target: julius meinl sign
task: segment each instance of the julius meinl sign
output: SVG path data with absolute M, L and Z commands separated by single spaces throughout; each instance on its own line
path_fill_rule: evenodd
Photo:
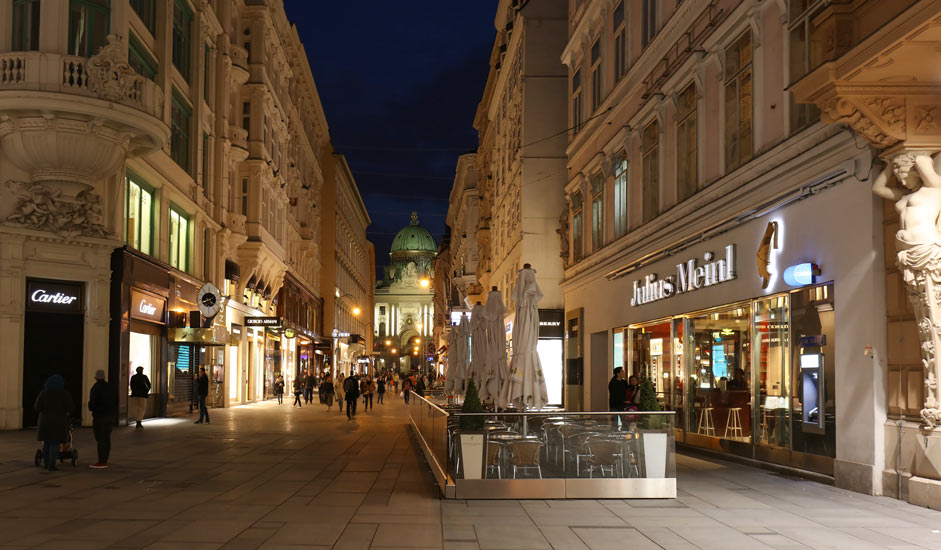
M 724 248 L 725 257 L 717 259 L 712 252 L 705 253 L 703 257 L 704 262 L 701 266 L 699 258 L 693 258 L 683 263 L 677 264 L 675 275 L 670 275 L 660 279 L 656 273 L 645 276 L 643 280 L 634 280 L 631 302 L 631 306 L 637 306 L 665 299 L 675 295 L 716 285 L 736 278 L 737 274 L 735 259 L 736 245 L 730 244 Z

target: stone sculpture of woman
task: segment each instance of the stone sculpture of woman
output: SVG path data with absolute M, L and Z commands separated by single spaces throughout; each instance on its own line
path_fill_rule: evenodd
M 878 196 L 895 201 L 900 220 L 900 228 L 896 235 L 897 261 L 908 289 L 909 297 L 914 307 L 920 338 L 925 380 L 925 406 L 921 412 L 922 419 L 930 428 L 941 424 L 941 395 L 938 384 L 941 379 L 941 362 L 937 356 L 941 343 L 941 229 L 941 152 L 933 157 L 923 152 L 907 152 L 895 156 L 878 175 L 873 174 L 873 192 Z M 901 186 L 889 186 L 894 179 Z

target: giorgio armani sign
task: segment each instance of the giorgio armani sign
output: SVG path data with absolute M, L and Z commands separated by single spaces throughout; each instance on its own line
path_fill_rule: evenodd
M 691 292 L 703 288 L 712 286 L 735 279 L 737 275 L 736 266 L 736 248 L 734 244 L 729 244 L 724 249 L 724 254 L 721 258 L 710 252 L 705 253 L 702 258 L 693 258 L 676 265 L 675 273 L 662 277 L 655 273 L 646 276 L 641 280 L 634 281 L 632 290 L 631 305 L 637 306 L 665 299 L 681 293 Z

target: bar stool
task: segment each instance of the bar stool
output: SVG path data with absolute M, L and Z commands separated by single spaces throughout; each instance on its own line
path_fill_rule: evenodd
M 740 413 L 741 409 L 737 407 L 729 409 L 726 427 L 724 437 L 726 438 L 730 438 L 730 431 L 732 438 L 743 437 L 744 435 L 741 423 Z
M 713 412 L 713 407 L 704 407 L 700 415 L 700 419 L 697 430 L 697 433 L 715 437 L 715 431 L 712 410 Z

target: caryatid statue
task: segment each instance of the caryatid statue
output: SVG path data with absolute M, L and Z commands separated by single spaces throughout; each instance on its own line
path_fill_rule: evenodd
M 941 394 L 938 389 L 941 378 L 941 358 L 938 354 L 941 347 L 941 226 L 941 152 L 932 157 L 928 153 L 916 151 L 896 154 L 878 175 L 873 169 L 873 192 L 878 196 L 895 201 L 900 220 L 900 228 L 896 235 L 897 263 L 902 273 L 914 310 L 920 338 L 925 381 L 925 401 L 920 417 L 930 429 L 941 424 Z M 898 185 L 890 186 L 894 178 Z

